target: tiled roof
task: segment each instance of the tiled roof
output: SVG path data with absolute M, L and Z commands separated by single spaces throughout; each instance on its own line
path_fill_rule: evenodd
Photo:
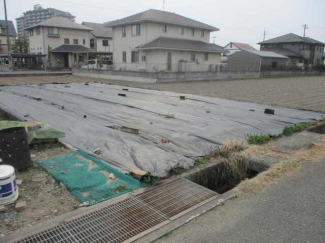
M 250 50 L 254 51 L 257 50 L 250 45 L 245 43 L 231 42 L 241 50 Z
M 95 51 L 81 45 L 72 45 L 64 44 L 52 50 L 51 52 L 58 53 L 82 53 L 93 52 Z
M 83 22 L 82 25 L 86 26 L 92 29 L 94 29 L 90 32 L 96 37 L 108 38 L 112 38 L 113 37 L 113 33 L 112 28 L 110 28 L 104 27 L 104 24 L 96 23 L 87 22 Z
M 220 46 L 200 41 L 184 39 L 168 38 L 162 37 L 160 37 L 148 43 L 138 47 L 140 49 L 164 49 L 185 50 L 196 51 L 215 52 L 225 52 L 224 48 Z
M 259 44 L 267 44 L 286 43 L 299 43 L 316 44 L 325 45 L 325 43 L 323 43 L 321 42 L 308 37 L 302 37 L 292 33 L 290 33 L 285 35 L 271 39 L 258 43 Z
M 153 9 L 149 9 L 149 10 L 124 18 L 118 20 L 105 23 L 105 26 L 110 27 L 118 26 L 126 24 L 135 23 L 144 21 L 148 21 L 162 23 L 172 24 L 189 27 L 193 27 L 213 31 L 218 31 L 219 29 L 215 27 L 209 25 L 177 14 L 165 11 L 157 10 Z
M 274 52 L 278 54 L 290 57 L 302 57 L 302 55 L 300 55 L 300 54 L 288 49 L 284 48 L 278 48 L 274 49 L 268 49 L 268 51 Z
M 53 27 L 71 29 L 86 30 L 91 31 L 92 29 L 88 27 L 74 22 L 66 18 L 62 17 L 56 17 L 56 16 L 51 18 L 34 25 L 27 28 L 25 29 L 29 29 L 34 28 L 40 26 Z
M 9 36 L 17 36 L 17 35 L 13 22 L 8 20 L 8 32 Z M 2 33 L 1 31 L 0 36 L 6 36 L 7 34 L 6 25 L 5 20 L 0 20 L 0 26 L 2 30 Z

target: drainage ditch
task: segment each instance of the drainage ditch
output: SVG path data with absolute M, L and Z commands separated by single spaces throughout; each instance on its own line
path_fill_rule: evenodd
M 250 179 L 255 177 L 261 172 L 266 170 L 269 168 L 266 166 L 262 166 L 259 162 L 249 161 L 242 157 L 235 157 L 228 160 L 225 160 L 218 163 L 210 166 L 198 171 L 193 172 L 185 176 L 185 178 L 191 180 L 191 181 L 209 189 L 218 193 L 218 194 L 222 194 L 232 189 L 238 185 L 242 181 L 246 179 Z
M 320 134 L 325 134 L 325 123 L 318 125 L 307 130 L 310 132 L 312 132 Z

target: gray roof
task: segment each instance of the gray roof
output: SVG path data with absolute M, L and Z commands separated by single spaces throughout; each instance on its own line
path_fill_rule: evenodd
M 8 20 L 8 32 L 9 36 L 17 36 L 17 35 L 13 22 Z M 0 36 L 6 36 L 7 34 L 6 25 L 5 20 L 0 20 L 0 24 L 2 31 L 2 33 L 0 33 Z
M 193 27 L 213 31 L 217 31 L 220 29 L 203 23 L 183 16 L 173 13 L 165 11 L 157 10 L 153 9 L 149 9 L 149 10 L 124 18 L 117 20 L 105 23 L 106 28 L 107 27 L 113 27 L 122 25 L 127 24 L 140 22 L 147 21 L 154 22 L 171 24 L 189 27 Z
M 62 28 L 71 29 L 86 30 L 91 31 L 92 29 L 88 27 L 74 22 L 68 19 L 63 17 L 58 17 L 56 16 L 51 18 L 34 25 L 27 28 L 25 29 L 30 29 L 41 26 L 51 27 L 55 27 Z
M 182 39 L 170 38 L 160 37 L 148 43 L 138 47 L 138 48 L 143 50 L 150 49 L 163 49 L 184 50 L 197 51 L 212 52 L 220 52 L 218 53 L 225 52 L 225 51 L 223 47 L 217 45 L 195 40 Z
M 113 37 L 113 33 L 112 28 L 110 28 L 104 27 L 104 24 L 96 23 L 87 22 L 83 22 L 82 25 L 86 26 L 94 30 L 90 32 L 96 37 L 107 38 L 111 38 Z
M 269 51 L 255 51 L 241 50 L 244 51 L 251 53 L 255 55 L 257 55 L 261 57 L 265 57 L 278 58 L 285 58 L 287 59 L 288 57 L 282 55 Z
M 298 35 L 291 33 L 285 35 L 271 39 L 258 43 L 259 44 L 267 44 L 286 43 L 299 43 L 316 44 L 325 45 L 325 43 L 315 40 L 309 37 L 302 37 Z
M 95 51 L 81 45 L 72 45 L 64 44 L 52 50 L 51 52 L 58 53 L 82 53 L 93 52 Z
M 267 50 L 284 56 L 293 57 L 302 57 L 302 55 L 300 55 L 300 54 L 288 49 L 284 48 L 277 48 L 273 49 L 269 49 Z

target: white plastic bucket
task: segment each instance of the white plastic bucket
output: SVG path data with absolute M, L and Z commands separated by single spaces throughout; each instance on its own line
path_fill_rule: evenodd
M 14 167 L 13 167 L 9 165 L 0 165 L 0 205 L 6 205 L 12 203 L 16 201 L 18 197 L 18 188 L 16 184 L 16 180 L 15 171 Z

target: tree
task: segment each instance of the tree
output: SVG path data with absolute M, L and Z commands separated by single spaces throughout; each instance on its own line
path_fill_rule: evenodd
M 23 38 L 19 38 L 15 40 L 15 44 L 12 47 L 12 52 L 15 53 L 28 53 L 29 51 L 29 44 L 27 39 Z

